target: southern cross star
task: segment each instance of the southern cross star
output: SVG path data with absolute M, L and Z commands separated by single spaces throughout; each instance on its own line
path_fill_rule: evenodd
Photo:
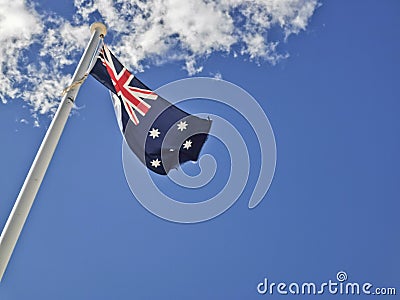
M 149 163 L 151 163 L 152 167 L 156 168 L 160 166 L 161 165 L 161 161 L 157 159 L 155 160 L 153 160 Z
M 183 130 L 186 130 L 188 125 L 186 121 L 180 121 L 177 125 L 179 131 L 180 129 L 181 133 Z
M 149 136 L 153 138 L 153 139 L 158 138 L 160 134 L 159 129 L 153 128 L 151 129 L 153 130 L 149 131 Z
M 192 141 L 190 140 L 189 140 L 185 141 L 185 143 L 183 144 L 183 148 L 189 150 L 189 149 L 192 145 Z

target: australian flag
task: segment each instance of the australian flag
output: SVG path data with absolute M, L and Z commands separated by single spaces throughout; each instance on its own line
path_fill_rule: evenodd
M 188 161 L 197 161 L 201 150 L 207 138 L 211 125 L 211 120 L 203 119 L 189 114 L 168 102 L 148 88 L 122 65 L 104 44 L 90 74 L 112 92 L 112 98 L 120 127 L 126 141 L 130 148 L 143 163 L 151 170 L 159 174 L 164 175 L 181 164 Z

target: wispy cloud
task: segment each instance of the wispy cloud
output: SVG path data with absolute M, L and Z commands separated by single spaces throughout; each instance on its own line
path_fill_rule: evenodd
M 173 0 L 151 0 L 147 1 L 133 0 L 74 0 L 75 14 L 70 20 L 44 9 L 34 1 L 12 0 L 0 0 L 0 49 L 3 54 L 0 58 L 0 99 L 4 104 L 10 99 L 20 99 L 28 104 L 34 115 L 54 112 L 60 97 L 60 92 L 68 84 L 72 67 L 77 61 L 88 39 L 88 29 L 91 22 L 101 20 L 109 27 L 109 39 L 112 48 L 125 64 L 138 71 L 142 70 L 150 65 L 174 61 L 179 62 L 191 76 L 202 71 L 202 66 L 199 62 L 216 52 L 231 54 L 235 57 L 243 56 L 259 62 L 266 62 L 274 64 L 287 57 L 288 53 L 279 53 L 278 44 L 283 42 L 292 34 L 297 34 L 305 29 L 318 4 L 316 0 Z M 270 29 L 280 29 L 282 38 L 273 40 L 269 39 Z
M 0 98 L 3 103 L 7 102 L 7 98 L 13 98 L 18 96 L 18 91 L 14 87 L 14 82 L 21 80 L 22 72 L 16 68 L 19 64 L 19 59 L 22 51 L 30 46 L 32 42 L 33 36 L 42 32 L 42 23 L 34 10 L 27 8 L 23 0 L 9 1 L 2 0 L 0 3 L 0 47 L 2 55 L 0 57 L 0 87 L 1 91 Z

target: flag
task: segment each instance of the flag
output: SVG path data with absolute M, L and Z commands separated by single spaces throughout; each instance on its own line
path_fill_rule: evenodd
M 119 125 L 126 141 L 130 148 L 142 162 L 151 170 L 159 174 L 164 175 L 181 164 L 188 161 L 197 161 L 201 150 L 207 138 L 211 125 L 211 120 L 202 118 L 189 114 L 168 102 L 151 90 L 121 64 L 108 48 L 104 45 L 99 53 L 97 60 L 90 74 L 111 91 L 114 106 Z

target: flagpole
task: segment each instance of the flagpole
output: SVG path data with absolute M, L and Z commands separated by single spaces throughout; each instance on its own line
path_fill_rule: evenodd
M 104 24 L 95 22 L 91 25 L 90 30 L 92 34 L 89 42 L 71 80 L 71 84 L 66 90 L 56 113 L 44 138 L 31 167 L 0 237 L 0 282 L 2 279 L 5 271 L 18 239 L 47 169 L 55 150 L 79 90 L 81 84 L 87 76 L 87 72 L 96 53 L 101 38 L 105 36 L 106 32 L 106 28 Z

